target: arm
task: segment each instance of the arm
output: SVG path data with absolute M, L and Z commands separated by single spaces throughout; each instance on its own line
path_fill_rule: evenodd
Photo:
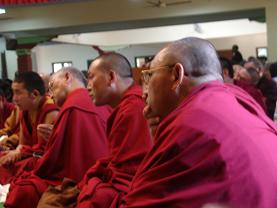
M 52 133 L 53 128 L 53 124 L 57 117 L 59 112 L 57 111 L 52 111 L 47 114 L 43 123 L 39 124 L 37 127 L 38 136 L 43 139 L 47 141 L 48 141 Z

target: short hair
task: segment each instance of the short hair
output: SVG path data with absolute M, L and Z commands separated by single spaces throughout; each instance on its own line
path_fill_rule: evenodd
M 209 41 L 202 39 L 193 37 L 189 37 L 174 42 L 165 48 L 167 52 L 168 62 L 181 63 L 185 68 L 187 75 L 198 84 L 205 82 L 214 80 L 218 80 L 223 81 L 222 70 L 218 57 L 217 53 L 213 45 Z
M 25 88 L 26 88 L 28 92 L 33 92 L 31 91 L 36 90 L 41 94 L 39 95 L 44 95 L 45 93 L 45 88 L 44 83 L 42 79 L 39 75 L 38 73 L 31 71 L 28 71 L 24 72 L 17 72 L 15 75 L 14 82 L 21 83 L 23 83 Z
M 247 63 L 252 63 L 254 68 L 259 72 L 263 69 L 264 65 L 263 64 L 260 60 L 256 58 L 251 58 L 253 59 L 249 59 L 251 60 L 244 63 L 246 64 Z
M 259 74 L 255 68 L 254 67 L 250 67 L 246 69 L 246 70 L 250 76 L 251 79 L 250 82 L 255 85 L 259 82 L 260 78 Z
M 277 77 L 277 62 L 273 62 L 275 63 L 270 64 L 269 69 L 271 76 L 272 77 Z
M 57 74 L 62 74 L 67 73 L 67 72 L 71 74 L 85 86 L 87 85 L 87 80 L 83 73 L 81 71 L 74 67 L 66 67 L 59 70 L 59 71 L 54 74 L 54 76 Z
M 232 50 L 236 50 L 236 52 L 239 48 L 238 45 L 234 44 L 232 47 Z
M 132 68 L 130 63 L 126 57 L 121 54 L 114 52 L 107 52 L 95 58 L 94 61 L 100 59 L 101 59 L 101 65 L 104 69 L 109 70 L 114 70 L 123 78 L 132 78 Z
M 220 59 L 219 57 L 221 65 L 222 67 L 222 71 L 225 67 L 228 71 L 230 79 L 231 78 L 233 78 L 234 74 L 234 72 L 231 61 L 224 57 L 220 57 Z

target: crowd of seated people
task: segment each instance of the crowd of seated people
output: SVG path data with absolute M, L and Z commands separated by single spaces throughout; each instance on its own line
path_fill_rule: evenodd
M 4 136 L 0 142 L 0 185 L 10 185 L 4 203 L 4 207 L 49 208 L 61 207 L 100 208 L 154 207 L 161 208 L 173 207 L 196 208 L 216 207 L 233 208 L 273 208 L 277 207 L 277 158 L 277 127 L 273 121 L 276 110 L 277 90 L 277 63 L 264 64 L 252 57 L 244 62 L 236 44 L 233 48 L 234 57 L 230 60 L 223 57 L 218 58 L 217 52 L 210 42 L 199 38 L 189 37 L 167 44 L 144 68 L 141 74 L 141 86 L 137 85 L 134 80 L 130 63 L 123 55 L 113 52 L 103 53 L 93 60 L 85 76 L 81 71 L 73 67 L 63 68 L 49 77 L 35 72 L 18 72 L 12 83 L 0 79 L 0 136 Z

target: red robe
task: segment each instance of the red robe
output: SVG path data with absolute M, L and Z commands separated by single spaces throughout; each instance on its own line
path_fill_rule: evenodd
M 59 113 L 58 117 L 54 125 L 53 132 L 46 147 L 43 157 L 38 160 L 32 172 L 25 172 L 19 177 L 13 180 L 11 184 L 10 190 L 4 207 L 26 207 L 31 208 L 36 206 L 41 195 L 49 185 L 56 185 L 60 184 L 63 178 L 66 177 L 79 182 L 82 178 L 87 169 L 93 165 L 97 159 L 108 155 L 108 150 L 105 132 L 106 120 L 110 113 L 107 107 L 103 107 L 99 108 L 94 105 L 86 89 L 77 89 L 69 94 Z
M 145 157 L 131 183 L 130 188 L 120 207 L 137 207 L 166 208 L 170 207 L 179 208 L 199 208 L 206 204 L 221 204 L 236 208 L 277 208 L 277 128 L 265 114 L 261 107 L 247 93 L 235 86 L 228 86 L 216 81 L 197 86 L 179 106 L 162 120 L 157 129 L 154 139 L 154 146 Z
M 263 100 L 263 96 L 261 92 L 256 86 L 245 81 L 239 80 L 241 81 L 234 80 L 234 84 L 238 86 L 243 89 L 250 94 L 263 109 L 267 114 L 267 109 L 264 101 Z
M 4 125 L 6 120 L 10 115 L 11 113 L 15 108 L 15 105 L 12 103 L 10 103 L 5 100 L 3 102 L 3 108 L 0 112 L 0 129 L 2 129 L 6 126 Z
M 151 140 L 146 120 L 144 118 L 142 113 L 144 105 L 141 95 L 142 95 L 141 88 L 136 85 L 132 85 L 125 93 L 118 106 L 114 110 L 108 121 L 108 128 L 107 132 L 109 144 L 109 148 L 111 152 L 111 156 L 105 160 L 101 160 L 88 171 L 79 186 L 81 192 L 78 198 L 78 202 L 77 207 L 83 208 L 100 207 L 102 208 L 109 207 L 113 200 L 126 193 L 129 185 L 140 163 L 151 146 Z
M 37 132 L 37 125 L 44 121 L 47 114 L 52 111 L 58 110 L 57 106 L 51 102 L 50 102 L 48 97 L 43 97 L 39 106 L 37 113 L 35 122 L 32 126 L 28 116 L 28 112 L 26 111 L 20 112 L 19 119 L 20 124 L 24 137 L 21 143 L 23 146 L 21 150 L 22 155 L 22 159 L 14 164 L 9 166 L 0 166 L 0 184 L 4 184 L 9 183 L 12 177 L 16 175 L 24 170 L 28 170 L 32 169 L 36 160 L 33 156 L 32 158 L 34 152 L 42 154 L 46 143 L 44 139 L 38 137 Z

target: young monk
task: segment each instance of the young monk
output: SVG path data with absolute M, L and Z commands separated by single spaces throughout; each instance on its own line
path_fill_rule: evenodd
M 52 124 L 56 118 L 58 113 L 58 108 L 49 97 L 45 96 L 45 90 L 43 81 L 36 72 L 22 72 L 17 74 L 12 84 L 13 96 L 14 103 L 16 104 L 21 111 L 19 118 L 20 127 L 19 128 L 19 144 L 16 149 L 7 151 L 0 156 L 0 183 L 5 184 L 9 182 L 13 176 L 24 169 L 32 169 L 34 162 L 33 155 L 40 155 L 43 153 L 46 141 L 37 134 L 37 126 L 41 123 Z

